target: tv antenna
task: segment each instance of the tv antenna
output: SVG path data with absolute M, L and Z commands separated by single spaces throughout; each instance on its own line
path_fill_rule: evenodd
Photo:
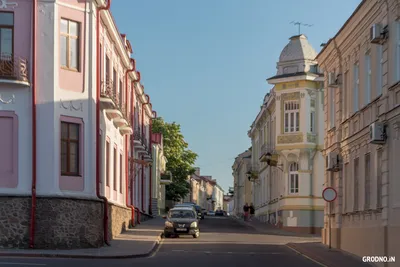
M 292 24 L 299 26 L 298 27 L 298 35 L 302 34 L 301 33 L 301 26 L 310 27 L 314 26 L 312 25 L 314 24 L 307 24 L 297 21 L 293 21 L 289 23 Z

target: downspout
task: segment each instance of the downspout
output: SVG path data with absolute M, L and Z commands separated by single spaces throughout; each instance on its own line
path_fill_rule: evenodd
M 35 227 L 36 211 L 36 185 L 37 181 L 36 154 L 36 118 L 36 41 L 37 19 L 37 0 L 34 0 L 32 10 L 32 66 L 32 75 L 31 73 L 32 87 L 32 180 L 31 193 L 32 197 L 31 208 L 30 234 L 30 248 L 34 248 Z
M 135 83 L 140 82 L 141 78 L 141 75 L 139 71 L 135 71 L 138 77 L 136 80 L 132 81 L 131 87 L 132 93 L 131 104 L 132 102 L 132 110 L 134 110 L 133 114 L 132 115 L 132 125 L 134 128 L 135 124 L 135 110 L 136 112 L 134 97 L 136 98 L 136 96 Z M 131 142 L 132 156 L 133 160 L 131 162 L 132 188 L 133 192 L 135 190 L 135 185 L 134 181 L 136 177 L 135 163 L 134 158 L 134 144 L 135 143 Z M 131 194 L 131 203 L 134 210 L 134 215 L 135 217 L 135 212 L 136 210 L 138 214 L 137 221 L 138 224 L 142 223 L 140 222 L 141 216 L 140 211 L 137 207 L 133 206 L 134 201 L 133 197 L 133 193 L 132 191 Z M 133 219 L 133 223 L 135 222 Z
M 101 77 L 100 62 L 100 56 L 101 58 L 100 51 L 100 11 L 106 10 L 105 11 L 109 10 L 111 4 L 111 0 L 108 0 L 105 7 L 98 7 L 96 11 L 96 47 L 97 51 L 96 70 L 96 131 L 97 129 L 96 138 L 96 194 L 98 198 L 103 200 L 104 202 L 103 229 L 104 227 L 104 241 L 109 247 L 110 245 L 108 241 L 108 200 L 105 196 L 101 196 L 100 189 L 100 140 L 101 142 L 100 135 L 100 92 L 101 88 L 100 81 Z
M 130 208 L 131 210 L 131 224 L 132 228 L 134 226 L 135 212 L 134 208 L 133 206 L 128 204 L 129 196 L 129 187 L 128 189 L 129 180 L 128 175 L 129 177 L 129 172 L 128 165 L 129 167 L 128 154 L 128 145 L 130 138 L 131 137 L 125 136 L 125 174 L 126 180 L 125 178 L 126 185 L 125 183 L 126 190 L 125 188 L 126 197 L 125 202 L 126 200 L 126 206 Z M 126 112 L 128 112 L 129 103 L 128 102 L 128 74 L 135 71 L 136 69 L 136 65 L 135 61 L 132 57 L 130 60 L 132 65 L 131 69 L 126 70 L 125 77 L 125 94 L 126 108 Z M 131 94 L 131 98 L 133 98 L 133 94 Z M 131 111 L 133 110 L 131 107 Z M 134 85 L 133 82 L 132 85 Z
M 144 165 L 142 166 L 141 175 L 141 207 L 143 213 L 144 211 Z M 150 103 L 150 98 L 146 93 L 145 98 L 146 96 L 146 102 L 144 103 L 142 103 L 142 123 L 141 125 L 142 135 L 144 139 L 144 112 L 145 114 L 144 106 Z M 144 159 L 143 155 L 142 157 L 142 161 Z
M 152 192 L 153 194 L 152 185 L 152 166 L 150 166 L 149 173 L 150 178 L 149 179 L 149 188 L 150 192 L 149 197 L 149 214 L 152 215 Z M 150 148 L 149 152 L 151 156 L 153 156 L 152 153 L 152 120 L 156 118 L 157 118 L 157 113 L 156 111 L 152 111 L 152 114 L 153 116 L 150 121 L 150 130 L 149 128 L 150 134 L 149 132 L 150 138 L 150 145 L 149 143 Z

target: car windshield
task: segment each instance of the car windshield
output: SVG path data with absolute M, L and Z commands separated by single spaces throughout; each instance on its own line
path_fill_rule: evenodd
M 193 211 L 187 210 L 171 210 L 169 213 L 169 217 L 172 218 L 185 218 L 189 219 L 196 218 L 196 217 Z

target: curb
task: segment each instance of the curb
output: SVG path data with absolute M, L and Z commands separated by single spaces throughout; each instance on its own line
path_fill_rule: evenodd
M 285 245 L 285 246 L 290 249 L 297 254 L 302 256 L 315 263 L 319 265 L 319 266 L 326 267 L 330 267 L 314 259 L 299 251 L 290 245 L 290 244 L 291 243 Z
M 100 255 L 81 255 L 77 254 L 73 255 L 60 254 L 40 253 L 14 253 L 0 252 L 0 257 L 20 257 L 43 258 L 63 258 L 86 259 L 117 259 L 140 258 L 145 258 L 153 256 L 158 250 L 160 246 L 162 238 L 162 233 L 160 233 L 157 238 L 154 242 L 151 249 L 148 252 L 139 254 L 114 255 L 108 255 L 104 256 Z

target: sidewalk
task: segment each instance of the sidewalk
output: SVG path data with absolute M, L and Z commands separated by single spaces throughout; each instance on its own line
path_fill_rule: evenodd
M 161 240 L 161 234 L 163 229 L 164 221 L 161 217 L 157 217 L 143 222 L 132 229 L 129 229 L 110 242 L 111 246 L 106 246 L 98 248 L 77 249 L 67 250 L 47 250 L 25 249 L 0 249 L 0 257 L 48 257 L 71 258 L 138 258 L 151 256 L 156 251 Z
M 285 245 L 298 254 L 299 254 L 324 267 L 367 267 L 376 266 L 362 262 L 361 258 L 341 250 L 335 249 L 329 249 L 328 247 L 321 243 L 321 237 L 317 235 L 307 234 L 301 234 L 293 233 L 278 229 L 271 225 L 261 222 L 256 219 L 249 221 L 245 221 L 241 218 L 235 217 L 231 217 L 238 222 L 255 230 L 261 234 L 283 236 L 287 237 L 292 235 L 293 239 Z M 297 241 L 300 236 L 302 241 Z

